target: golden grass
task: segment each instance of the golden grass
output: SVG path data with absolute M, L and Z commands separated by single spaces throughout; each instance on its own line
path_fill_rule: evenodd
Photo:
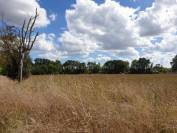
M 19 84 L 4 77 L 0 77 L 0 133 L 177 133 L 177 75 L 60 75 L 58 76 L 34 76 L 20 84 Z

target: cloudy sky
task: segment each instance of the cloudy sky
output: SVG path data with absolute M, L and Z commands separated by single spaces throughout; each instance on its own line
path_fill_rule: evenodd
M 140 57 L 145 57 L 150 59 L 155 64 L 159 63 L 169 68 L 171 59 L 177 54 L 177 0 L 94 0 L 38 0 L 0 0 L 0 15 L 10 24 L 18 26 L 22 24 L 22 22 L 30 16 L 34 14 L 35 8 L 38 8 L 40 16 L 36 24 L 37 28 L 40 32 L 40 35 L 34 47 L 31 55 L 33 59 L 38 57 L 51 59 L 54 60 L 58 59 L 62 61 L 69 59 L 84 61 L 95 61 L 103 63 L 104 62 L 111 59 L 121 59 L 130 61 Z

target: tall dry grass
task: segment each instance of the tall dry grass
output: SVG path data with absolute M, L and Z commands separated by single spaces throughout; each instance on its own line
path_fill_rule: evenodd
M 0 133 L 177 133 L 177 75 L 76 75 L 62 75 L 58 76 L 34 76 L 20 84 L 19 84 L 4 77 L 0 77 Z

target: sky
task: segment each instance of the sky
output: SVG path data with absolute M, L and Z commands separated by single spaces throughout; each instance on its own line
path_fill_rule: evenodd
M 7 0 L 9 1 L 0 0 L 0 14 L 8 24 L 17 26 L 21 26 L 24 20 L 34 15 L 35 9 L 36 7 L 39 13 L 39 17 L 36 24 L 36 28 L 40 33 L 31 53 L 31 58 L 45 58 L 53 60 L 60 60 L 63 62 L 67 60 L 78 60 L 82 62 L 94 61 L 103 63 L 112 59 L 119 59 L 131 62 L 133 59 L 137 59 L 143 57 L 150 59 L 155 64 L 160 64 L 166 67 L 170 67 L 170 63 L 172 59 L 177 53 L 177 0 L 94 0 L 27 0 Z

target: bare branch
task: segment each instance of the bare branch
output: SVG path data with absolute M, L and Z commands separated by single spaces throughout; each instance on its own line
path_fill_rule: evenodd
M 37 32 L 37 33 L 34 38 L 34 39 L 31 44 L 31 45 L 28 50 L 30 51 L 32 48 L 39 34 L 39 32 Z

